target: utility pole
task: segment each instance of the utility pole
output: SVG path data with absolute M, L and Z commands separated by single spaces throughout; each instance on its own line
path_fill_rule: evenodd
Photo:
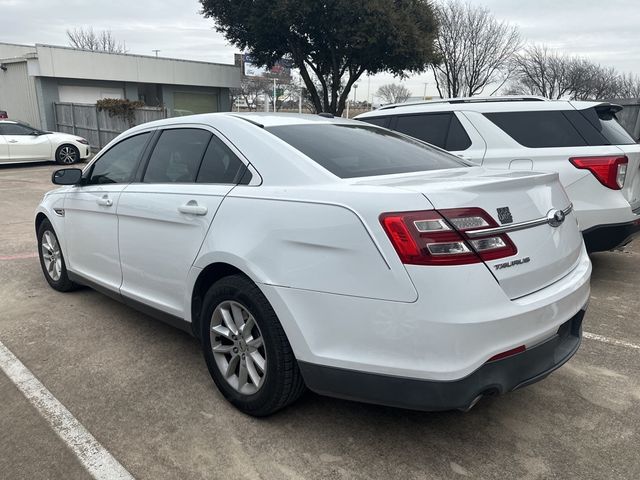
M 157 58 L 158 57 L 158 53 L 162 50 L 156 49 L 151 50 L 155 53 L 155 57 Z
M 372 103 L 372 101 L 370 102 L 370 84 L 371 84 L 370 79 L 370 75 L 368 72 L 367 74 L 368 81 L 367 86 L 367 101 L 368 103 L 369 101 L 371 105 Z
M 274 77 L 273 82 L 273 108 L 274 114 L 276 111 L 276 80 Z
M 426 100 L 426 96 L 427 82 L 424 82 L 424 87 L 423 100 Z

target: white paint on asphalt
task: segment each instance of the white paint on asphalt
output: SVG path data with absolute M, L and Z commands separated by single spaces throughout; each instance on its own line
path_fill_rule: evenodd
M 633 349 L 640 350 L 640 345 L 625 341 L 611 338 L 604 336 L 587 332 L 583 332 L 583 337 L 594 340 L 613 345 L 620 346 Z
M 98 480 L 133 480 L 133 476 L 100 444 L 46 388 L 14 354 L 0 341 L 0 368 L 39 412 L 50 425 L 56 433 L 72 451 L 89 474 Z

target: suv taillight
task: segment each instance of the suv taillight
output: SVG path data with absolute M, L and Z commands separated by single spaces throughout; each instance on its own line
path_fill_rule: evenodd
M 495 228 L 499 225 L 481 208 L 461 208 L 456 209 L 387 213 L 381 215 L 379 220 L 403 263 L 419 265 L 459 265 L 476 263 L 511 256 L 517 253 L 516 247 L 506 234 L 488 234 L 484 236 L 474 235 L 473 239 L 467 237 L 464 232 Z
M 628 160 L 627 156 L 602 156 L 600 157 L 574 157 L 569 159 L 574 166 L 580 169 L 588 169 L 596 178 L 600 183 L 609 188 L 615 190 L 619 190 L 623 188 L 627 170 Z

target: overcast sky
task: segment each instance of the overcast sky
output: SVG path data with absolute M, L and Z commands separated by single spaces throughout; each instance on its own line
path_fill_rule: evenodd
M 117 39 L 125 41 L 130 53 L 153 55 L 152 49 L 159 49 L 162 56 L 228 63 L 233 63 L 233 53 L 238 50 L 228 44 L 213 28 L 213 23 L 200 15 L 198 0 L 112 0 L 104 3 L 87 0 L 0 0 L 0 41 L 25 44 L 44 43 L 60 45 L 67 45 L 66 28 L 93 26 L 94 30 L 110 29 Z M 640 75 L 640 10 L 637 0 L 610 0 L 606 1 L 584 0 L 539 0 L 528 2 L 509 0 L 473 0 L 471 2 L 487 6 L 498 19 L 506 20 L 518 26 L 525 39 L 531 42 L 542 43 L 566 53 L 582 55 L 604 65 L 611 65 L 622 71 L 629 71 Z M 416 96 L 422 95 L 427 81 L 427 94 L 436 94 L 432 76 L 426 74 L 413 77 L 403 82 Z M 395 81 L 390 75 L 378 75 L 371 78 L 370 87 L 367 77 L 362 78 L 357 94 L 359 99 L 364 99 L 369 89 L 371 96 L 380 84 Z

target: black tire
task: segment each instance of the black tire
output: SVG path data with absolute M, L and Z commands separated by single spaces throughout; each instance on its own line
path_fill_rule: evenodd
M 212 285 L 204 298 L 202 312 L 202 342 L 205 359 L 210 373 L 217 387 L 227 400 L 244 413 L 258 417 L 267 416 L 287 406 L 299 398 L 305 390 L 304 382 L 294 355 L 285 333 L 273 309 L 266 298 L 255 284 L 244 275 L 232 275 L 221 279 Z M 267 366 L 261 386 L 255 393 L 249 395 L 241 393 L 232 387 L 225 378 L 214 358 L 210 334 L 213 313 L 218 305 L 228 301 L 236 302 L 245 307 L 253 316 L 262 336 Z
M 51 274 L 47 269 L 45 265 L 45 261 L 43 249 L 43 238 L 47 232 L 54 237 L 58 246 L 60 245 L 56 234 L 49 220 L 44 219 L 40 225 L 37 231 L 38 250 L 40 262 L 44 277 L 52 288 L 61 292 L 68 292 L 77 289 L 78 285 L 73 282 L 69 279 L 64 258 L 61 249 L 59 255 L 61 265 L 59 278 L 54 279 Z
M 55 156 L 55 160 L 57 164 L 62 165 L 71 165 L 80 162 L 80 153 L 77 147 L 73 145 L 69 144 L 64 144 L 59 147 L 56 151 Z

